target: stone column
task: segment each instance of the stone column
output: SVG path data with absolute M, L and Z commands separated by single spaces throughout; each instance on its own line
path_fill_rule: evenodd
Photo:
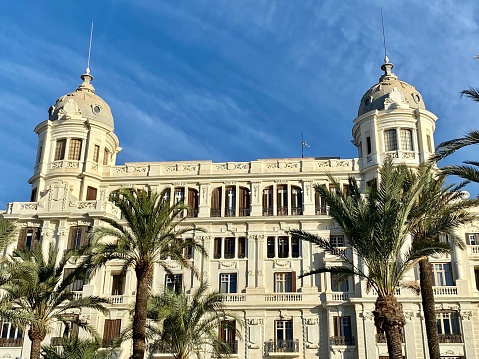
M 210 192 L 210 183 L 201 183 L 199 186 L 199 196 L 198 217 L 209 217 L 210 215 L 209 211 L 210 207 L 210 198 L 209 200 Z
M 464 345 L 464 353 L 466 358 L 472 358 L 476 357 L 476 347 L 474 339 L 474 332 L 472 320 L 473 312 L 472 310 L 464 310 L 461 307 L 460 316 L 462 323 L 462 329 Z

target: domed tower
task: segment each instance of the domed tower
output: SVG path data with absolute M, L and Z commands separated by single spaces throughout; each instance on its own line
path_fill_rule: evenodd
M 95 90 L 92 84 L 93 77 L 88 68 L 85 74 L 81 75 L 82 82 L 76 90 L 59 98 L 49 110 L 49 118 L 36 126 L 35 131 L 39 137 L 37 157 L 33 175 L 28 182 L 32 185 L 32 201 L 38 201 L 43 197 L 47 195 L 65 198 L 64 194 L 81 201 L 97 199 L 97 193 L 102 176 L 109 174 L 111 166 L 115 165 L 117 153 L 121 150 L 118 139 L 114 132 L 114 120 L 109 106 L 102 98 L 95 94 Z M 57 195 L 52 192 L 63 191 L 63 195 Z
M 412 85 L 400 80 L 392 71 L 393 65 L 386 56 L 385 61 L 381 68 L 384 72 L 378 83 L 371 87 L 362 97 L 358 112 L 358 116 L 355 120 L 352 132 L 353 142 L 358 149 L 359 167 L 364 176 L 366 183 L 371 183 L 377 176 L 377 168 L 384 160 L 386 156 L 390 156 L 398 163 L 404 163 L 409 166 L 414 167 L 427 160 L 434 151 L 434 135 L 436 116 L 432 113 L 427 111 L 421 95 Z

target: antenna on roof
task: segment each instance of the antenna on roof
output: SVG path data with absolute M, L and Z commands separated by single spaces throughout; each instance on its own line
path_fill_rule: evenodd
M 381 9 L 381 13 L 382 31 L 383 36 L 384 54 L 384 59 L 385 63 L 388 63 L 389 61 L 387 54 L 387 50 L 386 41 L 385 33 L 384 22 L 382 8 Z
M 88 58 L 86 72 L 88 75 L 90 72 L 90 63 L 91 51 L 92 43 L 93 25 L 93 20 L 91 24 L 90 38 L 89 43 Z

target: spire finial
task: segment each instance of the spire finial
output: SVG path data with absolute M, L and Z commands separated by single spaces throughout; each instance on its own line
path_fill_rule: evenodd
M 93 25 L 93 20 L 91 24 L 90 38 L 89 43 L 88 58 L 87 63 L 86 74 L 89 74 L 90 72 L 90 63 L 91 51 L 92 43 Z
M 382 32 L 383 36 L 384 56 L 384 62 L 381 68 L 384 72 L 385 73 L 381 76 L 380 81 L 385 78 L 395 77 L 395 76 L 392 72 L 393 65 L 390 61 L 388 56 L 387 55 L 387 49 L 385 31 L 383 14 L 382 7 L 381 10 L 381 16 Z
M 383 36 L 384 54 L 384 61 L 385 63 L 389 63 L 389 59 L 387 55 L 387 50 L 386 41 L 385 32 L 384 21 L 382 9 L 381 7 L 381 14 L 382 32 Z

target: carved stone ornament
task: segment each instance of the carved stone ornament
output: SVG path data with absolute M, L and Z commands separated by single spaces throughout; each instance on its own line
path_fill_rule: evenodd
M 254 276 L 255 274 L 256 273 L 252 270 L 249 270 L 248 272 L 248 276 Z
M 218 267 L 219 269 L 224 268 L 237 268 L 237 262 L 235 261 L 225 261 L 223 262 L 219 262 Z
M 246 324 L 249 325 L 253 326 L 258 325 L 263 325 L 264 323 L 264 319 L 262 318 L 253 318 L 249 319 L 246 319 Z
M 468 311 L 468 310 L 466 311 L 461 311 L 460 314 L 462 319 L 465 320 L 470 320 L 472 316 L 472 311 Z
M 275 268 L 291 268 L 291 261 L 277 260 L 275 260 L 274 263 Z
M 262 240 L 264 239 L 264 235 L 248 235 L 248 240 Z
M 314 318 L 304 318 L 304 323 L 307 325 L 317 325 L 319 323 L 319 319 L 316 317 Z
M 406 311 L 405 313 L 404 311 L 404 317 L 409 321 L 411 321 L 414 317 L 414 312 L 410 311 Z
M 370 311 L 365 311 L 361 313 L 360 312 L 360 316 L 362 316 L 365 320 L 369 320 L 370 321 L 374 320 L 374 316 L 372 312 Z
M 386 110 L 390 109 L 405 108 L 409 108 L 409 104 L 405 98 L 403 93 L 396 87 L 394 87 L 387 97 L 384 102 L 384 109 Z

